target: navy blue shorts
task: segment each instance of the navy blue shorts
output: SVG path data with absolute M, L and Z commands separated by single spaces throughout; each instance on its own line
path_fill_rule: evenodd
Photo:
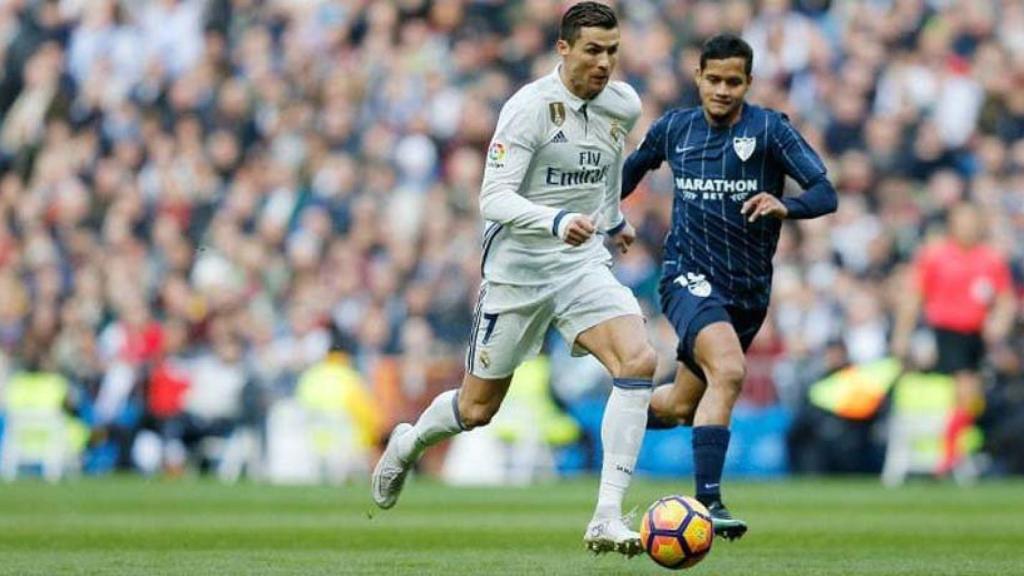
M 703 277 L 698 277 L 687 285 L 682 285 L 677 282 L 662 282 L 660 289 L 662 311 L 674 327 L 679 341 L 677 348 L 677 359 L 688 367 L 692 372 L 703 380 L 703 372 L 694 356 L 694 349 L 697 336 L 704 327 L 717 322 L 727 322 L 731 324 L 740 340 L 742 350 L 746 352 L 763 324 L 768 309 L 744 309 L 728 304 L 711 286 Z

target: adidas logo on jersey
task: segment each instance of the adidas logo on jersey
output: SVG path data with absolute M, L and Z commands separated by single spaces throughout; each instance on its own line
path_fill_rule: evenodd
M 559 130 L 559 132 L 552 138 L 551 143 L 568 143 L 568 140 L 563 131 Z

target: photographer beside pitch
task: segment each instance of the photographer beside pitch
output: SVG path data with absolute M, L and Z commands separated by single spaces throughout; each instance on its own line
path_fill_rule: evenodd
M 611 257 L 603 241 L 606 234 L 622 252 L 629 248 L 636 234 L 620 212 L 620 177 L 626 136 L 640 115 L 640 98 L 630 86 L 610 79 L 618 59 L 619 37 L 617 17 L 609 7 L 593 2 L 580 2 L 563 15 L 557 48 L 562 60 L 554 72 L 523 87 L 504 105 L 489 149 L 479 205 L 486 225 L 483 242 L 483 278 L 461 388 L 439 394 L 414 425 L 398 424 L 372 476 L 372 497 L 382 509 L 395 505 L 408 472 L 424 449 L 460 432 L 488 424 L 503 401 L 517 366 L 528 356 L 538 353 L 549 326 L 555 326 L 578 353 L 592 353 L 613 375 L 613 387 L 602 424 L 604 458 L 596 510 L 583 538 L 587 547 L 596 552 L 616 551 L 630 556 L 641 552 L 639 535 L 621 519 L 622 498 L 629 485 L 645 429 L 657 356 L 648 342 L 640 308 L 633 294 L 616 280 L 610 271 Z
M 746 374 L 745 353 L 766 318 L 772 278 L 772 263 L 783 219 L 811 219 L 837 210 L 837 196 L 821 160 L 781 113 L 744 102 L 751 83 L 753 52 L 748 43 L 733 35 L 721 34 L 704 43 L 696 76 L 702 106 L 669 111 L 652 125 L 638 149 L 627 158 L 623 172 L 622 197 L 626 199 L 646 173 L 667 161 L 673 173 L 675 186 L 671 230 L 665 242 L 662 276 L 659 288 L 662 310 L 678 334 L 677 369 L 674 384 L 655 389 L 651 401 L 650 428 L 692 425 L 696 498 L 710 510 L 716 533 L 730 539 L 741 537 L 748 529 L 744 521 L 732 517 L 722 501 L 720 485 L 725 456 L 730 439 L 729 423 Z M 796 197 L 782 197 L 786 175 L 796 180 L 805 192 Z

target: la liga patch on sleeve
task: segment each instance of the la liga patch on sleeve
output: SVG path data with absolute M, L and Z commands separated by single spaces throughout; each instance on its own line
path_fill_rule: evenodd
M 487 166 L 494 168 L 503 168 L 507 154 L 507 148 L 502 142 L 495 141 L 490 144 L 487 157 L 488 159 Z

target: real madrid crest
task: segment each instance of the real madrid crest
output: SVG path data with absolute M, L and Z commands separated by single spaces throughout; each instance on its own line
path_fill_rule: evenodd
M 621 140 L 624 135 L 624 132 L 618 119 L 612 119 L 610 125 L 610 135 L 613 141 L 617 143 Z
M 566 116 L 565 113 L 565 107 L 563 102 L 551 102 L 549 105 L 549 110 L 551 122 L 560 127 L 564 122 Z
M 733 137 L 733 148 L 738 157 L 744 162 L 751 156 L 756 146 L 756 139 L 753 137 Z

